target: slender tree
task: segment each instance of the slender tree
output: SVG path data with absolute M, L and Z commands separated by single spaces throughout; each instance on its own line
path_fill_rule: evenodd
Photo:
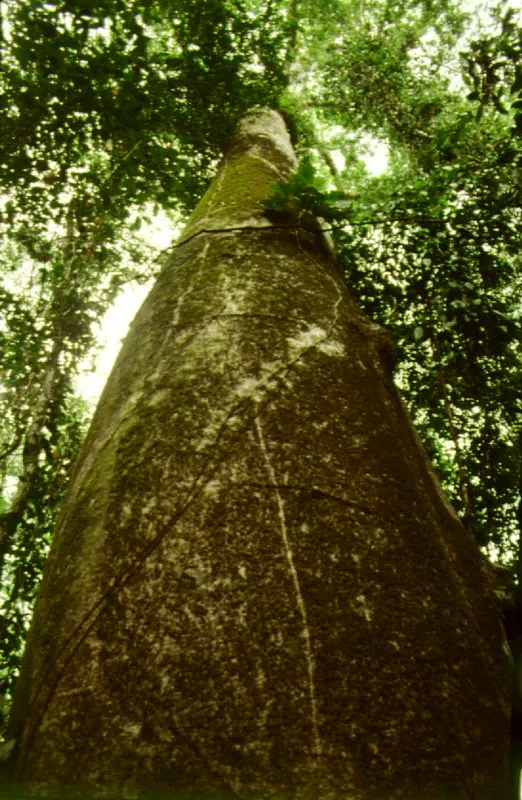
M 193 214 L 168 264 L 135 320 L 104 391 L 74 473 L 44 574 L 14 705 L 10 731 L 12 782 L 32 797 L 169 798 L 398 798 L 448 800 L 503 797 L 508 742 L 509 664 L 488 568 L 440 489 L 392 381 L 393 347 L 386 332 L 363 315 L 350 295 L 317 220 L 296 210 L 278 218 L 261 207 L 274 181 L 286 181 L 297 163 L 280 114 L 257 108 L 243 119 L 211 186 Z

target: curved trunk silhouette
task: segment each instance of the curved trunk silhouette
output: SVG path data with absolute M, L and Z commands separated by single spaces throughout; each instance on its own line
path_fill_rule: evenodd
M 485 563 L 441 492 L 392 381 L 393 349 L 387 334 L 364 315 L 349 294 L 320 228 L 295 216 L 275 225 L 257 203 L 295 167 L 295 157 L 282 119 L 276 111 L 256 110 L 246 116 L 217 174 L 133 324 L 103 394 L 77 464 L 43 578 L 13 711 L 14 781 L 34 796 L 120 798 L 257 798 L 323 800 L 501 798 L 508 747 L 510 665 Z

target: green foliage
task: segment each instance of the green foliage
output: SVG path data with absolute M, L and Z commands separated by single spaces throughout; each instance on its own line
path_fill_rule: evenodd
M 271 195 L 260 202 L 260 205 L 269 211 L 284 212 L 297 212 L 308 211 L 315 215 L 331 222 L 337 220 L 346 221 L 347 209 L 350 205 L 349 196 L 343 191 L 333 190 L 329 191 L 325 189 L 327 183 L 326 179 L 317 172 L 310 154 L 305 154 L 300 163 L 297 170 L 290 176 L 287 182 L 277 182 L 271 186 Z
M 250 2 L 231 4 L 223 0 L 214 0 L 194 6 L 194 2 L 158 3 L 127 2 L 87 4 L 50 2 L 45 4 L 20 0 L 9 5 L 7 16 L 12 38 L 6 52 L 3 86 L 8 112 L 3 131 L 0 182 L 13 193 L 8 218 L 21 208 L 35 215 L 41 202 L 54 209 L 53 219 L 61 212 L 64 183 L 71 183 L 111 215 L 124 214 L 129 204 L 151 200 L 190 208 L 200 195 L 215 159 L 219 156 L 238 117 L 253 103 L 273 104 L 284 80 L 282 65 L 287 34 L 284 23 L 278 28 L 269 27 L 270 12 Z M 98 151 L 98 164 L 79 170 L 89 149 Z
M 468 51 L 461 54 L 464 65 L 464 79 L 471 90 L 467 96 L 468 101 L 478 101 L 477 119 L 480 119 L 486 107 L 491 104 L 498 113 L 506 115 L 512 113 L 516 121 L 516 132 L 519 137 L 522 133 L 522 28 L 516 24 L 516 13 L 515 8 L 505 7 L 495 9 L 495 15 L 499 30 L 495 35 L 481 38 L 472 42 Z

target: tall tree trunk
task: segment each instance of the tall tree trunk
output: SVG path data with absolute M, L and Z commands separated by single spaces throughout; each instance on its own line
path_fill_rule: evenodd
M 14 779 L 36 796 L 122 798 L 312 798 L 316 800 L 501 798 L 508 748 L 510 665 L 484 562 L 440 490 L 391 379 L 392 348 L 385 332 L 363 315 L 350 296 L 320 231 L 291 221 L 279 226 L 269 222 L 258 203 L 296 164 L 282 118 L 263 109 L 247 115 L 210 188 L 188 224 L 173 257 L 135 319 L 101 399 L 75 471 L 43 579 L 13 711 Z

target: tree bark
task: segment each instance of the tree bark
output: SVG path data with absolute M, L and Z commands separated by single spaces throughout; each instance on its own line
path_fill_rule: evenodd
M 258 202 L 295 167 L 295 157 L 280 115 L 261 109 L 246 116 L 210 188 L 192 216 L 172 258 L 135 319 L 101 399 L 70 484 L 40 591 L 13 710 L 14 782 L 34 797 L 165 798 L 256 798 L 328 800 L 502 798 L 508 752 L 510 661 L 484 562 L 441 491 L 392 381 L 393 348 L 386 333 L 357 309 L 319 229 L 301 227 L 299 218 L 279 226 L 269 222 Z

